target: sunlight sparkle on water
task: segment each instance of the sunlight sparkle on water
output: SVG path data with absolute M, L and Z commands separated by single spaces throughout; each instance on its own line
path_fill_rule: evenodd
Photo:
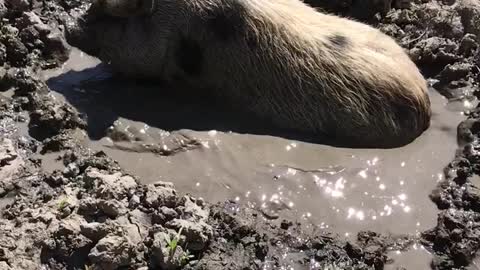
M 358 211 L 353 208 L 349 208 L 348 211 L 347 219 L 354 217 L 359 220 L 363 220 L 365 219 L 365 215 L 363 211 L 359 210 Z
M 463 103 L 464 107 L 469 108 L 473 105 L 472 104 L 469 100 L 464 100 Z
M 392 207 L 388 205 L 385 205 L 384 208 L 385 212 L 386 210 L 386 215 L 389 216 L 391 215 L 392 211 Z
M 327 183 L 327 180 L 323 178 L 318 177 L 317 175 L 313 175 L 314 181 L 317 186 L 322 187 Z
M 293 149 L 291 148 L 296 148 L 297 146 L 297 144 L 295 143 L 290 143 L 289 145 L 285 146 L 286 151 L 289 151 Z
M 335 189 L 333 189 L 327 186 L 325 189 L 325 193 L 326 193 L 335 198 L 341 197 L 343 196 L 343 192 Z
M 368 176 L 366 172 L 366 170 L 363 170 L 358 173 L 358 174 L 361 178 L 366 179 Z
M 377 163 L 379 159 L 377 158 L 379 157 L 375 157 L 371 160 L 367 160 L 367 164 L 370 166 L 375 166 Z
M 296 175 L 297 171 L 297 170 L 290 168 L 287 169 L 287 174 L 292 175 Z
M 344 189 L 344 185 L 346 181 L 342 178 L 340 178 L 336 181 L 335 185 L 335 189 L 337 190 L 340 189 Z

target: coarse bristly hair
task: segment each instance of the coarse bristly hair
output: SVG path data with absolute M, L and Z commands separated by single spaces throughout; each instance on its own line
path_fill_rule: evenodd
M 431 112 L 426 81 L 404 50 L 391 38 L 370 26 L 348 19 L 319 12 L 299 0 L 135 0 L 133 10 L 131 0 L 97 0 L 96 9 L 108 14 L 89 21 L 84 27 L 89 29 L 89 42 L 95 42 L 95 50 L 89 50 L 92 54 L 109 63 L 119 72 L 132 77 L 188 82 L 194 89 L 208 91 L 233 105 L 253 112 L 260 117 L 267 119 L 280 127 L 317 134 L 322 137 L 333 138 L 338 142 L 347 146 L 384 148 L 401 146 L 411 142 L 425 131 L 430 125 Z

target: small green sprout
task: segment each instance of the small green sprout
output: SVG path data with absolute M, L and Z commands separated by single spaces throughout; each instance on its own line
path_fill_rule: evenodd
M 180 238 L 183 227 L 181 227 L 179 231 L 178 231 L 176 235 L 172 240 L 168 234 L 165 234 L 165 241 L 167 242 L 167 246 L 169 250 L 171 258 L 174 255 L 178 245 L 178 242 Z
M 165 233 L 165 239 L 169 253 L 169 258 L 172 259 L 175 253 L 178 246 L 178 243 L 180 239 L 181 234 L 183 230 L 183 225 L 172 240 L 169 235 Z M 180 260 L 181 264 L 185 264 L 195 256 L 193 255 L 192 255 L 188 249 L 181 255 Z
M 66 198 L 62 199 L 58 204 L 58 209 L 59 211 L 63 211 L 69 204 Z
M 180 260 L 181 260 L 181 264 L 185 265 L 186 263 L 187 265 L 188 261 L 192 259 L 193 257 L 194 259 L 194 255 L 190 254 L 190 251 L 187 249 L 185 253 L 182 256 Z

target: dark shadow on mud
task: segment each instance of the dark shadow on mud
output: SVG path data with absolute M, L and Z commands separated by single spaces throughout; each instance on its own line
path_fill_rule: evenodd
M 267 135 L 300 141 L 333 145 L 325 139 L 320 139 L 311 135 L 276 128 L 266 122 L 246 113 L 234 111 L 227 106 L 213 99 L 207 94 L 203 95 L 197 91 L 182 91 L 157 83 L 134 81 L 112 76 L 101 63 L 98 66 L 80 71 L 70 71 L 48 80 L 48 84 L 51 89 L 63 95 L 80 113 L 84 114 L 88 122 L 88 133 L 91 139 L 98 140 L 105 136 L 107 129 L 120 117 L 145 123 L 150 126 L 169 131 L 188 129 L 199 131 L 215 130 L 225 132 L 233 132 L 243 134 Z

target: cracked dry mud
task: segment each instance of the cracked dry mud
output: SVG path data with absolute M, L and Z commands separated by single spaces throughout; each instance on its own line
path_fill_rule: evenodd
M 143 269 L 326 269 L 334 265 L 341 269 L 476 269 L 475 256 L 480 247 L 480 113 L 476 107 L 480 74 L 480 2 L 475 0 L 425 1 L 330 1 L 308 0 L 310 4 L 367 22 L 396 38 L 422 70 L 432 85 L 432 97 L 438 104 L 432 131 L 410 147 L 390 152 L 355 151 L 359 161 L 378 162 L 370 157 L 379 156 L 378 172 L 365 171 L 354 162 L 340 157 L 353 152 L 267 136 L 231 134 L 225 131 L 193 131 L 180 128 L 184 123 L 168 114 L 167 108 L 181 106 L 170 100 L 162 101 L 162 106 L 167 112 L 158 122 L 150 121 L 132 107 L 129 114 L 115 111 L 133 96 L 129 91 L 114 92 L 120 88 L 99 66 L 92 59 L 82 73 L 81 54 L 68 46 L 62 35 L 62 28 L 84 3 L 73 0 L 38 1 L 34 0 L 0 1 L 0 169 L 0 269 Z M 359 173 L 377 186 L 376 178 L 382 178 L 380 187 L 403 190 L 406 181 L 410 186 L 397 198 L 367 200 L 352 193 L 364 193 L 362 189 L 353 187 Z M 324 154 L 323 166 L 285 155 L 285 144 L 288 151 L 298 149 L 298 155 Z M 422 160 L 414 166 L 407 162 L 406 171 L 395 167 L 402 157 L 390 158 L 402 152 Z M 345 204 L 320 197 L 330 188 L 330 192 L 343 192 L 348 195 Z M 277 159 L 265 156 L 246 162 L 254 153 L 237 147 L 265 152 L 272 151 Z M 260 159 L 277 161 L 272 168 L 258 169 Z M 348 204 L 358 205 L 364 201 L 372 211 L 353 209 Z M 339 183 L 325 175 L 333 175 L 349 180 Z M 206 112 L 206 118 L 212 117 L 212 122 L 225 120 Z M 309 190 L 295 195 L 299 183 Z M 88 105 L 92 99 L 99 102 L 97 107 Z M 255 195 L 258 181 L 264 186 Z M 354 216 L 353 220 L 343 218 L 349 212 Z M 320 179 L 310 187 L 311 177 Z M 412 215 L 399 211 L 412 208 Z M 407 225 L 395 227 L 399 219 Z M 114 117 L 104 106 L 117 113 Z M 272 198 L 261 201 L 264 194 Z M 226 165 L 220 160 L 233 160 Z M 221 154 L 215 157 L 212 148 Z M 327 166 L 342 163 L 343 167 Z

